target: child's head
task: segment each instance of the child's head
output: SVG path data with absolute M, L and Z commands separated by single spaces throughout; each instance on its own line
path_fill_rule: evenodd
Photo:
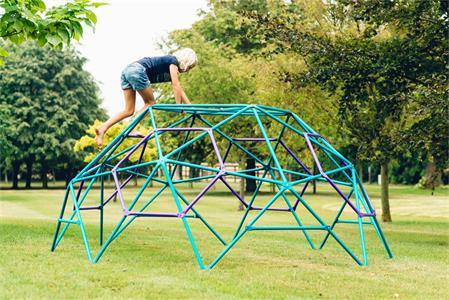
M 183 48 L 173 53 L 173 54 L 177 59 L 179 63 L 179 66 L 180 72 L 186 72 L 193 68 L 196 64 L 197 62 L 197 58 L 196 54 L 193 49 L 187 48 Z

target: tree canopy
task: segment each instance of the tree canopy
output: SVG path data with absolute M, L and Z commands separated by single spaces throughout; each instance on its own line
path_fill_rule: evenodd
M 71 49 L 62 51 L 46 47 L 41 47 L 34 43 L 25 43 L 20 46 L 10 45 L 4 46 L 11 54 L 6 59 L 6 64 L 0 68 L 0 104 L 8 118 L 13 125 L 5 126 L 2 137 L 10 148 L 1 150 L 10 152 L 1 155 L 14 162 L 39 162 L 44 169 L 50 164 L 57 164 L 61 162 L 68 164 L 77 162 L 73 149 L 75 141 L 81 137 L 89 124 L 93 123 L 95 119 L 105 119 L 105 113 L 100 107 L 101 102 L 97 85 L 91 75 L 82 68 L 86 60 Z
M 40 46 L 49 45 L 61 48 L 64 44 L 66 45 L 70 44 L 71 40 L 79 40 L 83 34 L 83 24 L 93 28 L 98 19 L 92 9 L 106 4 L 102 2 L 95 2 L 88 0 L 77 0 L 68 2 L 63 5 L 56 6 L 48 8 L 43 0 L 0 0 L 0 39 L 7 40 L 19 44 L 28 40 L 33 40 L 38 42 Z M 0 46 L 0 64 L 4 63 L 2 58 L 8 55 L 8 51 Z

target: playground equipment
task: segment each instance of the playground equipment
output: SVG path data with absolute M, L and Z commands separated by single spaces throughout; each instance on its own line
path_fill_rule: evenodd
M 358 265 L 368 264 L 364 228 L 368 225 L 373 227 L 390 258 L 392 254 L 377 219 L 375 210 L 362 184 L 352 163 L 331 146 L 327 140 L 312 129 L 295 114 L 287 110 L 259 105 L 172 105 L 158 104 L 148 108 L 138 116 L 110 143 L 70 181 L 63 200 L 51 249 L 55 250 L 71 224 L 79 226 L 88 258 L 92 262 L 97 262 L 111 243 L 137 218 L 175 218 L 181 220 L 198 263 L 201 269 L 212 269 L 240 239 L 250 231 L 271 230 L 293 230 L 301 232 L 312 249 L 322 249 L 331 236 Z M 241 219 L 232 237 L 227 240 L 199 213 L 198 204 L 216 183 L 224 185 L 232 196 L 244 206 Z M 313 181 L 326 182 L 342 202 L 332 219 L 326 220 L 313 209 L 313 195 L 304 194 Z M 189 224 L 197 218 L 223 246 L 223 250 L 208 264 L 204 262 Z M 100 215 L 99 252 L 93 257 L 82 216 L 87 210 L 98 210 Z M 190 161 L 185 153 L 199 141 L 211 145 L 211 152 L 216 158 L 216 165 L 207 166 Z M 359 258 L 335 231 L 337 224 L 347 224 L 357 226 L 363 259 Z M 123 215 L 105 241 L 104 239 L 104 208 L 118 195 Z M 243 180 L 248 178 L 257 181 L 256 190 L 247 202 L 241 198 L 228 181 L 229 176 L 236 176 Z M 251 157 L 262 167 L 239 171 L 227 170 L 225 163 L 231 155 Z M 169 189 L 176 208 L 175 212 L 159 212 L 151 210 L 162 192 Z M 267 212 L 289 215 L 295 225 L 260 225 L 260 220 Z M 208 182 L 197 196 L 190 200 L 177 188 L 180 184 L 193 181 Z M 186 179 L 174 178 L 176 169 L 181 166 L 203 170 L 209 173 Z M 129 182 L 136 177 L 143 179 L 143 183 L 132 198 L 128 199 L 124 192 Z M 94 184 L 99 184 L 99 196 L 95 205 L 83 205 Z M 158 153 L 154 159 L 144 160 L 144 154 L 152 142 Z M 106 196 L 105 179 L 108 175 L 113 177 L 115 187 L 110 195 Z M 275 192 L 267 199 L 259 196 L 261 191 L 266 185 L 276 187 Z M 135 127 L 149 118 L 147 134 L 135 133 Z M 159 190 L 150 196 L 142 196 L 151 183 L 158 184 Z M 169 147 L 162 140 L 168 136 L 179 139 L 177 145 Z M 244 136 L 240 129 L 243 124 L 251 126 L 253 136 Z M 315 244 L 312 235 L 321 232 L 320 244 Z M 133 141 L 131 146 L 118 150 L 125 141 Z M 138 158 L 133 162 L 129 160 L 132 154 Z M 343 215 L 353 215 L 350 220 Z

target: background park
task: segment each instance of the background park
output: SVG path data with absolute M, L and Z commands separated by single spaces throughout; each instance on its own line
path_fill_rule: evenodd
M 366 231 L 370 265 L 359 267 L 333 241 L 321 251 L 310 250 L 305 239 L 296 232 L 267 231 L 248 235 L 213 270 L 203 271 L 196 265 L 183 228 L 177 220 L 137 220 L 111 247 L 100 262 L 92 264 L 86 260 L 80 232 L 71 226 L 56 252 L 49 252 L 56 222 L 67 183 L 100 151 L 94 141 L 94 126 L 108 117 L 123 102 L 119 85 L 106 90 L 83 52 L 101 28 L 102 17 L 115 10 L 124 13 L 148 9 L 153 14 L 166 12 L 182 14 L 187 1 L 168 1 L 169 5 L 156 1 L 114 1 L 107 3 L 87 1 L 0 0 L 0 256 L 0 298 L 256 298 L 449 298 L 449 247 L 448 68 L 449 2 L 445 0 L 289 1 L 243 0 L 190 2 L 196 16 L 156 39 L 125 46 L 132 48 L 152 44 L 157 50 L 153 53 L 166 54 L 184 46 L 196 50 L 199 63 L 191 72 L 181 75 L 181 84 L 194 104 L 250 104 L 271 106 L 292 111 L 323 136 L 356 166 L 357 172 L 377 210 L 379 220 L 394 255 L 390 260 L 372 229 Z M 217 184 L 208 193 L 200 208 L 219 229 L 228 235 L 239 219 L 242 207 L 236 202 L 225 201 L 230 195 L 224 184 Z M 325 218 L 332 218 L 339 206 L 339 199 L 326 182 L 314 182 L 304 195 L 313 200 L 314 209 Z M 177 169 L 176 179 L 187 179 L 179 188 L 186 197 L 195 197 L 208 181 L 189 183 L 188 178 L 204 175 L 186 167 Z M 184 152 L 187 162 L 214 166 L 214 155 L 207 143 L 199 143 Z M 192 225 L 200 246 L 206 248 L 205 259 L 211 260 L 220 248 L 199 225 Z M 256 190 L 256 180 L 235 178 L 229 182 L 246 200 Z M 140 57 L 131 49 L 122 65 L 121 58 L 101 53 L 108 62 L 103 71 L 109 73 Z M 252 169 L 258 165 L 252 156 L 231 155 L 228 161 L 234 170 Z M 104 226 L 110 232 L 121 213 L 120 201 L 113 201 L 108 208 Z M 174 104 L 171 85 L 154 86 L 158 103 Z M 357 227 L 338 227 L 337 233 L 352 246 L 358 246 Z M 120 40 L 127 20 L 115 19 L 117 28 L 107 28 L 117 44 L 127 43 Z M 233 129 L 245 136 L 258 131 L 253 123 L 241 121 Z M 129 124 L 128 119 L 109 130 L 105 144 L 111 141 Z M 87 232 L 96 232 L 97 215 L 91 214 L 84 219 Z M 292 136 L 287 137 L 295 152 L 307 155 L 307 149 Z M 269 199 L 275 192 L 274 186 L 265 186 L 260 193 L 262 199 Z M 143 181 L 135 179 L 126 193 L 135 193 Z M 159 208 L 167 209 L 171 195 L 166 193 Z M 161 186 L 154 184 L 145 191 L 148 195 L 156 193 Z M 148 159 L 156 158 L 156 150 L 149 145 Z M 111 193 L 115 188 L 110 178 L 104 188 Z M 277 214 L 268 214 L 268 221 L 281 222 Z M 174 145 L 180 141 L 174 137 L 164 142 Z M 280 129 L 273 126 L 267 133 L 272 134 Z M 133 17 L 138 24 L 146 19 Z M 313 158 L 309 156 L 307 163 L 313 166 Z

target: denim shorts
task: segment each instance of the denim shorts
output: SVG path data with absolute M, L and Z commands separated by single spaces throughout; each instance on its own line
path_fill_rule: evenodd
M 121 76 L 121 88 L 126 89 L 141 90 L 149 86 L 150 86 L 150 82 L 144 68 L 140 63 L 134 62 L 129 65 L 122 71 Z

